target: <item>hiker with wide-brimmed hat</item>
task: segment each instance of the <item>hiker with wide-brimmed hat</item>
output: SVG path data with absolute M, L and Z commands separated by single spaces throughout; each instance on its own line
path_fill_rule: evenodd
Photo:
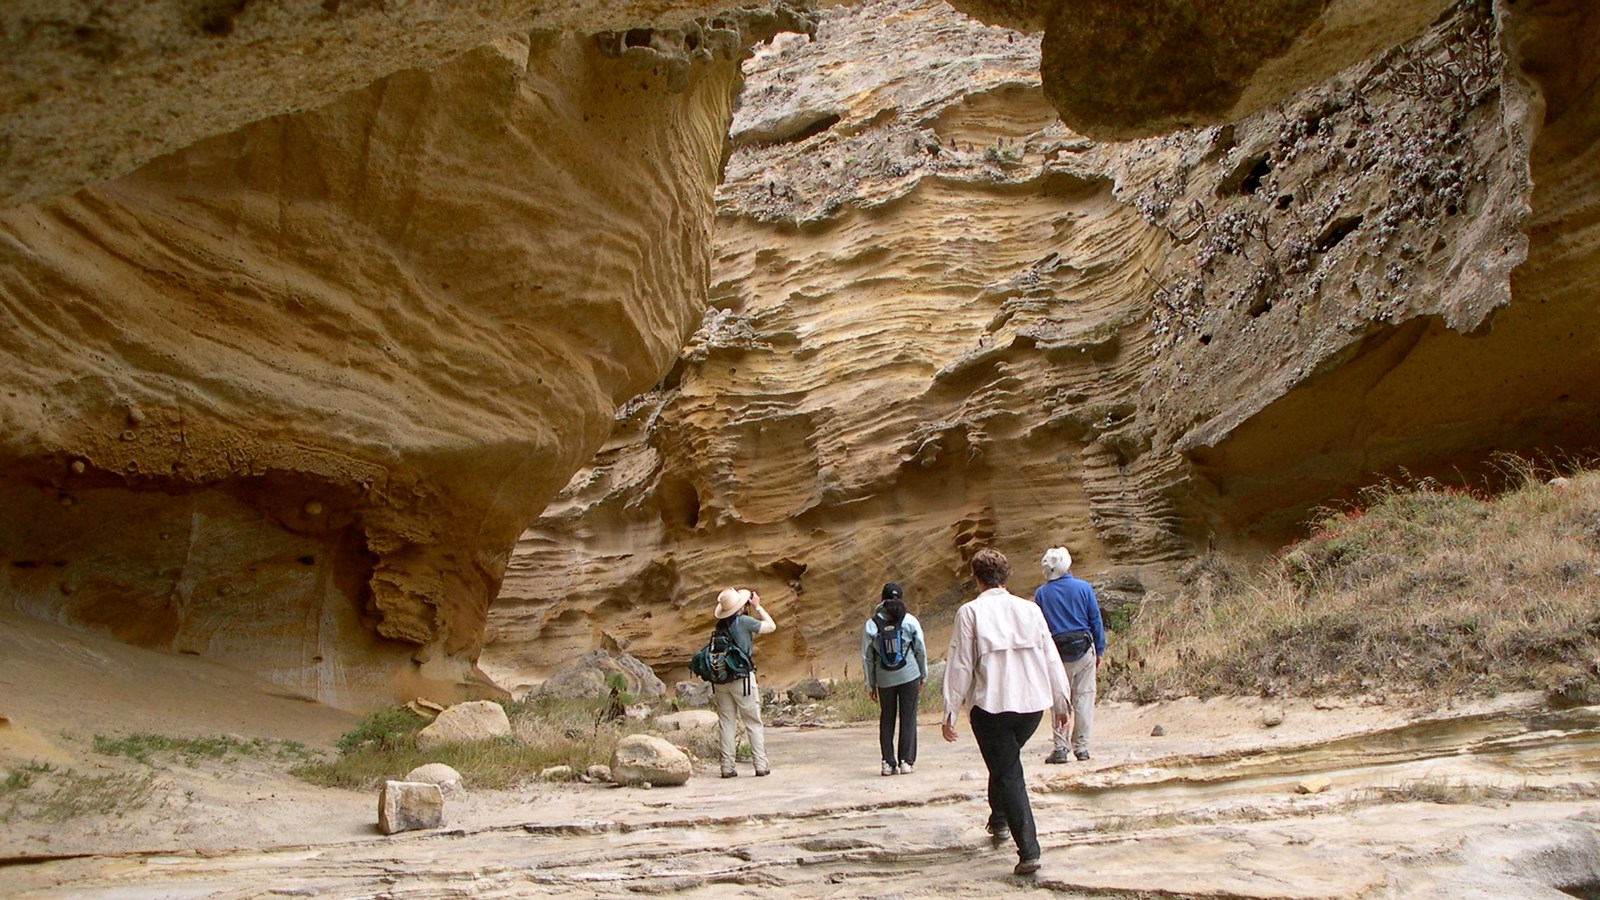
M 742 721 L 748 735 L 753 755 L 755 776 L 767 776 L 771 769 L 765 750 L 760 693 L 753 670 L 748 675 L 731 681 L 712 685 L 712 700 L 719 722 L 721 777 L 736 777 L 736 724 Z M 774 632 L 777 626 L 762 604 L 759 594 L 745 588 L 729 588 L 720 592 L 714 610 L 716 633 L 725 634 L 747 658 L 753 658 L 754 635 Z

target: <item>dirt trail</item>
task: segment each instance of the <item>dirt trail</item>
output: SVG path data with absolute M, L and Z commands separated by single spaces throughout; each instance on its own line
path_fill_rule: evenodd
M 1600 709 L 1547 713 L 1528 695 L 1427 713 L 1387 706 L 1315 709 L 1310 702 L 1286 704 L 1283 724 L 1265 729 L 1260 700 L 1101 706 L 1094 760 L 1060 767 L 1042 764 L 1049 739 L 1036 735 L 1026 757 L 1044 852 L 1044 870 L 1030 881 L 1011 877 L 1012 847 L 991 848 L 981 828 L 985 813 L 983 767 L 967 729 L 955 745 L 943 743 L 932 720 L 924 721 L 916 774 L 884 778 L 877 774 L 874 727 L 771 729 L 772 777 L 725 781 L 702 773 L 684 787 L 649 790 L 579 785 L 538 785 L 514 792 L 471 791 L 448 801 L 446 828 L 385 837 L 375 831 L 375 795 L 310 788 L 287 777 L 283 763 L 257 757 L 197 767 L 159 763 L 152 803 L 117 817 L 55 825 L 7 819 L 0 843 L 0 895 L 24 897 L 616 897 L 663 893 L 689 897 L 745 897 L 978 896 L 1051 892 L 1082 896 L 1250 898 L 1439 897 L 1568 897 L 1550 885 L 1581 891 L 1600 887 L 1600 805 L 1594 801 L 1600 766 Z M 111 769 L 142 764 L 84 753 L 84 732 L 66 732 L 50 742 L 84 766 Z M 213 686 L 199 678 L 192 690 L 168 698 L 173 707 L 216 706 Z M 166 720 L 146 711 L 122 722 L 123 730 L 157 730 Z M 1330 777 L 1333 787 L 1314 796 L 1296 793 L 1295 786 L 1314 774 Z M 234 709 L 255 705 L 230 682 Z M 115 727 L 107 710 L 87 727 Z M 175 707 L 173 723 L 200 724 Z M 0 661 L 0 681 L 18 676 Z

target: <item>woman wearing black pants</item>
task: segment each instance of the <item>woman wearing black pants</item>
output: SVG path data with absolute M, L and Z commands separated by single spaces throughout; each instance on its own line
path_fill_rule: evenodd
M 863 670 L 869 694 L 880 703 L 880 745 L 883 775 L 913 774 L 917 754 L 916 713 L 920 688 L 927 676 L 926 652 L 920 624 L 906 609 L 899 584 L 889 583 L 883 586 L 881 602 L 865 625 L 862 646 Z M 894 748 L 898 720 L 899 753 Z
M 969 706 L 971 727 L 989 772 L 987 829 L 997 846 L 1010 835 L 1018 850 L 1017 876 L 1039 871 L 1041 853 L 1019 753 L 1038 727 L 1046 709 L 1053 709 L 1057 723 L 1070 717 L 1071 703 L 1064 670 L 1044 616 L 1037 605 L 1005 590 L 1011 567 L 1002 553 L 988 547 L 975 553 L 970 566 L 982 593 L 959 608 L 946 657 L 943 738 L 955 741 L 957 716 L 961 706 Z

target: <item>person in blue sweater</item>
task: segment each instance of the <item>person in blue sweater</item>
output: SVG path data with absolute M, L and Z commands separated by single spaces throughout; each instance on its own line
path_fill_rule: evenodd
M 1070 684 L 1073 712 L 1070 728 L 1058 726 L 1053 731 L 1054 746 L 1045 763 L 1067 763 L 1074 756 L 1081 761 L 1090 759 L 1089 746 L 1097 682 L 1097 671 L 1105 650 L 1105 637 L 1101 614 L 1093 588 L 1085 581 L 1069 574 L 1073 558 L 1065 547 L 1046 550 L 1041 561 L 1046 582 L 1034 592 L 1034 599 L 1043 612 L 1060 655 Z
M 906 610 L 901 586 L 887 582 L 881 592 L 882 601 L 865 624 L 862 645 L 863 671 L 868 692 L 880 705 L 879 725 L 883 775 L 913 774 L 917 756 L 916 716 L 920 689 L 928 674 L 924 637 L 918 620 Z M 899 753 L 895 751 L 896 720 L 898 719 Z M 880 632 L 888 639 L 880 642 Z

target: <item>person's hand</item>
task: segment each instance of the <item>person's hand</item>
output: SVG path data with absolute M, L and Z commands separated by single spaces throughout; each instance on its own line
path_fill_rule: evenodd
M 875 701 L 878 699 L 877 692 L 875 689 L 869 689 L 869 698 Z
M 1095 666 L 1097 670 L 1100 666 L 1103 659 L 1102 656 L 1097 655 L 1096 657 Z
M 749 603 L 754 608 L 758 610 L 761 608 L 761 597 L 755 592 L 751 590 Z
M 948 742 L 953 742 L 957 740 L 957 733 L 954 725 L 948 721 L 944 721 L 941 726 L 941 733 L 944 739 Z
M 1067 713 L 1059 713 L 1055 714 L 1054 718 L 1056 730 L 1062 730 L 1069 726 L 1071 722 L 1071 712 Z

